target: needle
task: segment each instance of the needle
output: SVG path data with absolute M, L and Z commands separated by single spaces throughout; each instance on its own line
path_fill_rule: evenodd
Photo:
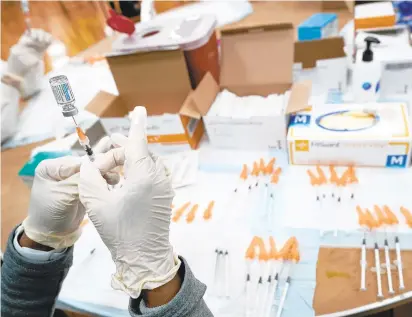
M 403 274 L 403 268 L 401 254 L 400 247 L 400 243 L 398 235 L 396 233 L 395 240 L 395 245 L 397 261 L 398 272 L 399 280 L 399 289 L 402 290 L 405 288 Z M 396 216 L 391 210 L 388 206 L 384 205 L 383 210 L 390 221 L 392 225 L 397 225 L 400 223 L 399 222 Z
M 224 266 L 225 272 L 225 294 L 226 298 L 230 298 L 230 294 L 229 277 L 230 266 L 229 263 L 229 252 L 226 250 L 224 254 L 224 258 L 225 268 Z
M 73 115 L 72 118 L 76 126 L 77 128 L 78 126 L 78 125 Z
M 389 252 L 389 247 L 387 234 L 386 230 L 386 226 L 385 229 L 385 238 L 384 242 L 385 258 L 385 263 L 387 271 L 388 285 L 390 295 L 391 294 L 395 293 L 394 292 L 391 273 L 391 264 Z M 375 205 L 374 208 L 376 214 L 378 218 L 380 223 L 384 224 L 385 226 L 389 224 L 390 226 L 391 222 L 390 219 L 387 218 L 382 211 L 379 206 Z
M 95 159 L 95 157 L 92 149 L 90 145 L 90 142 L 87 136 L 84 132 L 80 127 L 76 127 L 76 130 L 78 137 L 80 145 L 83 147 L 90 161 L 93 162 Z
M 216 256 L 215 265 L 214 283 L 213 289 L 214 289 L 216 293 L 217 295 L 217 288 L 219 273 L 218 275 L 219 263 L 219 250 L 217 249 L 215 249 Z
M 375 244 L 374 248 L 375 262 L 375 267 L 377 279 L 378 292 L 377 296 L 380 298 L 383 297 L 382 288 L 380 265 L 380 260 L 379 249 L 376 236 L 376 231 L 374 231 L 375 235 Z M 368 209 L 366 209 L 366 213 L 371 230 L 377 229 L 379 226 L 379 222 L 375 220 L 375 219 L 372 214 Z
M 282 313 L 284 304 L 286 299 L 291 280 L 291 266 L 296 263 L 300 261 L 300 255 L 298 249 L 298 242 L 296 237 L 292 237 L 286 242 L 284 246 L 280 252 L 282 259 L 288 261 L 287 272 L 287 277 L 285 285 L 282 293 L 280 303 L 275 317 L 280 317 Z
M 366 230 L 368 229 L 365 229 L 364 234 L 363 241 L 362 239 L 361 258 L 361 285 L 360 289 L 363 291 L 367 290 L 366 289 L 366 268 L 367 264 L 366 259 Z M 359 205 L 356 208 L 358 215 L 358 221 L 360 226 L 363 227 L 367 227 L 367 222 L 365 218 L 365 215 Z

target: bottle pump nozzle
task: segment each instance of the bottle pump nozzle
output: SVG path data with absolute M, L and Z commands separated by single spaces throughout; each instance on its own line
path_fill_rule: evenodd
M 366 48 L 364 52 L 363 51 L 362 61 L 365 62 L 369 62 L 373 61 L 373 52 L 371 48 L 371 43 L 380 44 L 380 42 L 377 38 L 372 36 L 367 36 L 364 41 L 366 42 Z

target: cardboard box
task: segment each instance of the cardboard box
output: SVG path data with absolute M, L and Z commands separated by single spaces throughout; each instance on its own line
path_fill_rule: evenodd
M 344 50 L 344 39 L 339 37 L 325 39 L 299 42 L 295 43 L 293 75 L 293 82 L 296 83 L 305 80 L 310 80 L 312 83 L 312 90 L 315 95 L 325 92 L 325 88 L 330 89 L 334 89 L 344 93 L 347 86 L 347 75 L 348 69 L 346 56 Z
M 128 113 L 133 110 L 135 106 L 144 105 L 148 113 L 148 138 L 149 144 L 156 144 L 160 146 L 176 145 L 196 149 L 204 133 L 204 126 L 197 103 L 199 99 L 197 91 L 192 91 L 183 52 L 179 50 L 164 50 L 166 51 L 141 52 L 124 55 L 110 55 L 106 57 L 120 95 L 117 96 L 103 91 L 99 92 L 87 106 L 86 110 L 100 117 L 100 121 L 107 133 L 117 129 L 124 130 L 128 129 L 129 121 L 127 117 Z
M 365 105 L 330 104 L 317 106 L 312 109 L 301 112 L 291 117 L 288 134 L 289 160 L 291 165 L 348 165 L 382 167 L 392 167 L 404 168 L 408 166 L 410 161 L 411 143 L 410 125 L 407 106 L 402 103 L 372 103 Z M 332 128 L 324 123 L 326 116 L 330 118 L 340 120 L 333 124 L 340 124 L 339 128 Z M 346 122 L 343 128 L 341 120 L 351 120 L 350 128 Z M 370 114 L 373 114 L 375 119 L 371 120 Z
M 396 17 L 395 10 L 391 1 L 384 1 L 380 2 L 377 2 L 361 4 L 355 6 L 354 11 L 354 18 L 355 30 L 372 28 L 387 27 L 394 26 L 396 22 Z
M 206 75 L 203 80 L 197 88 L 196 93 L 192 98 L 203 116 L 208 137 L 211 145 L 220 148 L 245 149 L 253 149 L 286 148 L 286 137 L 289 114 L 304 109 L 307 105 L 310 93 L 310 85 L 306 82 L 292 86 L 292 75 L 294 40 L 294 30 L 292 24 L 284 23 L 223 30 L 221 34 L 221 62 L 220 85 L 218 85 L 210 75 Z M 207 116 L 207 113 L 221 89 L 226 89 L 240 96 L 254 95 L 267 96 L 274 93 L 283 93 L 291 88 L 291 94 L 285 115 L 273 117 L 254 117 L 243 119 L 228 117 Z
M 298 26 L 298 41 L 315 40 L 336 36 L 338 36 L 338 16 L 334 13 L 318 13 L 313 15 L 303 22 Z

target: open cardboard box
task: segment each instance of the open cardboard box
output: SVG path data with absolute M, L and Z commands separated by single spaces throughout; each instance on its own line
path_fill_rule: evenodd
M 344 41 L 342 37 L 333 37 L 318 40 L 306 41 L 300 41 L 295 43 L 293 74 L 293 80 L 295 83 L 304 80 L 311 80 L 313 93 L 315 95 L 325 92 L 325 89 L 334 89 L 344 93 L 347 86 L 347 75 L 348 69 L 346 56 L 344 50 Z
M 185 115 L 194 117 L 195 113 L 200 113 L 203 118 L 211 146 L 222 148 L 243 149 L 257 149 L 286 148 L 286 138 L 289 114 L 303 109 L 307 107 L 310 94 L 310 83 L 304 82 L 292 85 L 292 73 L 295 31 L 291 23 L 282 23 L 225 30 L 221 31 L 221 62 L 220 85 L 218 85 L 210 74 L 206 75 L 194 93 L 190 95 L 185 108 L 180 112 Z M 291 88 L 291 95 L 284 115 L 263 117 L 237 118 L 206 115 L 221 89 L 227 89 L 239 96 L 254 95 L 266 96 L 276 93 L 284 93 Z
M 180 49 L 170 50 L 132 53 L 121 55 L 110 55 L 106 57 L 119 92 L 118 96 L 102 91 L 98 93 L 90 103 L 86 106 L 86 110 L 100 117 L 100 122 L 107 134 L 115 132 L 127 133 L 129 125 L 128 113 L 133 110 L 135 106 L 142 105 L 146 107 L 148 114 L 148 144 L 162 146 L 179 145 L 179 149 L 186 148 L 197 148 L 204 133 L 204 125 L 196 106 L 192 106 L 193 101 L 192 95 L 196 95 L 196 91 L 192 91 L 183 53 Z M 191 107 L 192 111 L 185 111 L 187 107 Z

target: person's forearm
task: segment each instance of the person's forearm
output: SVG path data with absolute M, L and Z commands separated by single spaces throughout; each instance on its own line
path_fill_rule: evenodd
M 178 274 L 171 281 L 160 288 L 153 290 L 143 292 L 142 296 L 136 299 L 130 299 L 129 311 L 132 317 L 140 316 L 163 317 L 209 317 L 213 316 L 203 299 L 206 290 L 206 286 L 194 277 L 186 261 L 181 257 L 182 262 Z
M 10 316 L 23 317 L 29 316 L 34 317 L 45 317 L 52 316 L 56 299 L 60 290 L 61 285 L 72 263 L 73 253 L 73 248 L 70 248 L 55 259 L 47 261 L 41 261 L 28 259 L 17 252 L 13 244 L 15 230 L 9 238 L 2 268 L 1 299 L 1 315 L 6 317 Z M 35 243 L 23 235 L 19 239 L 20 246 L 46 251 L 50 248 Z

